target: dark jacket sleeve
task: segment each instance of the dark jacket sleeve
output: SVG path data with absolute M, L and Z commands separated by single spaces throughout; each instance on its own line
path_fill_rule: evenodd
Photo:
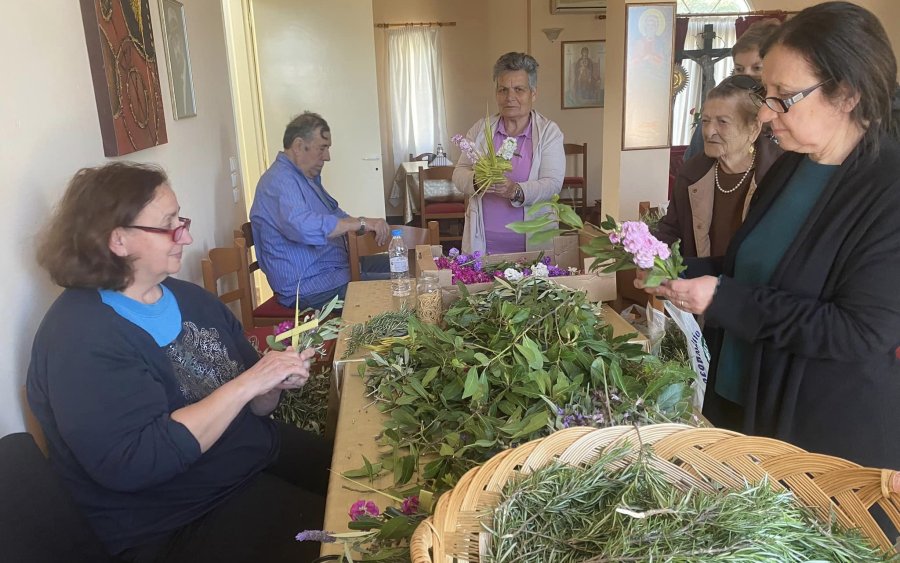
M 727 277 L 722 278 L 713 302 L 706 312 L 706 320 L 748 341 L 762 341 L 802 357 L 851 362 L 892 351 L 900 344 L 900 293 L 896 290 L 900 276 L 900 230 L 900 181 L 881 182 L 882 188 L 873 191 L 864 181 L 837 186 L 846 193 L 864 192 L 859 202 L 859 219 L 852 224 L 841 225 L 844 235 L 830 245 L 840 247 L 838 260 L 828 266 L 831 279 L 823 296 L 771 287 L 748 285 Z M 818 230 L 808 236 L 814 240 L 823 235 Z
M 74 337 L 68 342 L 59 342 L 57 350 L 46 356 L 48 379 L 48 396 L 59 433 L 86 472 L 101 485 L 116 491 L 136 491 L 168 480 L 187 469 L 201 454 L 198 442 L 184 425 L 171 419 L 168 399 L 162 385 L 155 379 L 151 363 L 143 360 L 141 353 L 124 339 L 93 333 Z

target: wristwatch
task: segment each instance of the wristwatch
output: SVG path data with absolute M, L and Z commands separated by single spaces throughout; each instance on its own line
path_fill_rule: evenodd
M 360 224 L 360 225 L 357 231 L 357 235 L 361 236 L 365 234 L 366 230 L 366 221 L 364 217 L 359 217 L 358 220 Z
M 512 201 L 518 204 L 523 204 L 525 199 L 523 190 L 517 183 Z

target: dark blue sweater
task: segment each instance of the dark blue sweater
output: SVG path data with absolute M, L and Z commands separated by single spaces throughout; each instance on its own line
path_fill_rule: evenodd
M 182 330 L 173 343 L 161 347 L 144 331 L 102 303 L 96 289 L 69 289 L 63 292 L 46 314 L 34 340 L 27 382 L 29 403 L 47 435 L 51 460 L 101 539 L 113 554 L 154 540 L 198 518 L 230 496 L 275 459 L 279 445 L 273 421 L 254 415 L 246 406 L 212 448 L 201 454 L 198 442 L 184 425 L 170 419 L 170 413 L 202 398 L 255 363 L 258 358 L 233 314 L 212 295 L 192 283 L 169 279 L 163 283 L 173 292 L 182 314 Z

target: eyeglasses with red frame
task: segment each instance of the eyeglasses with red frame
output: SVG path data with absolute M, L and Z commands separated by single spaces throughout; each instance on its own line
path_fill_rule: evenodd
M 141 230 L 147 232 L 165 234 L 167 234 L 171 236 L 173 242 L 178 243 L 183 237 L 185 232 L 189 231 L 192 219 L 184 217 L 178 217 L 178 219 L 182 224 L 172 229 L 134 225 L 125 226 L 125 228 L 132 228 Z

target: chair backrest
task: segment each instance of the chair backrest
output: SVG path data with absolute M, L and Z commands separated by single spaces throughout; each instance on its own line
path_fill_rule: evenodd
M 239 300 L 242 326 L 250 328 L 254 326 L 252 313 L 253 307 L 250 286 L 250 279 L 247 261 L 247 251 L 237 244 L 232 247 L 215 248 L 210 250 L 208 257 L 201 260 L 201 265 L 204 287 L 219 298 L 225 305 Z M 220 294 L 218 287 L 219 280 L 234 273 L 237 283 L 237 288 L 227 292 Z M 235 240 L 243 242 L 243 237 Z
M 585 178 L 585 184 L 586 186 L 587 168 L 587 143 L 580 144 L 568 143 L 564 143 L 564 152 L 567 157 L 573 155 L 582 157 L 580 159 L 576 158 L 576 164 L 574 176 L 579 176 Z M 578 166 L 578 160 L 580 160 L 580 166 Z
M 48 456 L 48 448 L 46 438 L 41 425 L 31 409 L 30 405 L 27 398 L 27 389 L 25 385 L 20 386 L 20 400 L 24 416 L 24 420 L 27 432 L 31 434 L 36 444 L 45 457 Z
M 244 241 L 244 248 L 247 255 L 248 270 L 251 274 L 260 268 L 257 260 L 253 259 L 251 251 L 254 245 L 252 227 L 250 222 L 244 222 L 239 229 L 234 230 L 235 240 L 241 237 Z
M 0 543 L 3 547 L 2 556 L 5 563 L 25 563 L 59 561 L 70 563 L 94 563 L 115 561 L 107 553 L 59 477 L 36 445 L 32 435 L 28 433 L 13 433 L 0 438 L 0 496 L 3 500 L 0 510 Z
M 351 281 L 359 281 L 361 277 L 360 264 L 360 257 L 387 252 L 390 243 L 383 245 L 377 245 L 373 231 L 360 236 L 351 230 L 348 234 L 349 257 L 351 277 Z M 402 232 L 402 237 L 407 248 L 410 252 L 414 252 L 416 245 L 426 244 L 431 245 L 440 244 L 439 226 L 437 221 L 429 221 L 426 229 L 407 226 L 392 226 L 393 230 L 399 228 Z
M 424 214 L 426 190 L 425 189 L 425 182 L 429 180 L 441 180 L 452 181 L 454 166 L 436 166 L 427 168 L 419 167 L 418 171 L 419 183 L 419 210 L 423 215 L 423 220 L 428 221 Z M 461 213 L 458 218 L 464 218 L 465 214 Z
M 573 205 L 577 208 L 587 209 L 587 201 L 588 181 L 587 174 L 588 164 L 587 143 L 580 144 L 564 143 L 564 152 L 567 158 L 570 156 L 574 156 L 573 174 L 566 173 L 566 177 L 569 178 L 569 183 L 564 181 L 563 188 L 569 188 L 573 197 Z M 578 201 L 575 201 L 576 194 L 579 195 Z M 580 177 L 580 181 L 574 180 Z M 578 162 L 580 159 L 580 167 Z M 580 190 L 580 194 L 576 193 Z
M 575 158 L 574 174 L 567 174 L 567 176 L 579 176 L 584 178 L 585 187 L 587 184 L 587 143 L 583 143 L 579 145 L 572 143 L 563 143 L 563 151 L 566 155 L 566 157 L 573 156 L 580 157 L 582 158 Z

